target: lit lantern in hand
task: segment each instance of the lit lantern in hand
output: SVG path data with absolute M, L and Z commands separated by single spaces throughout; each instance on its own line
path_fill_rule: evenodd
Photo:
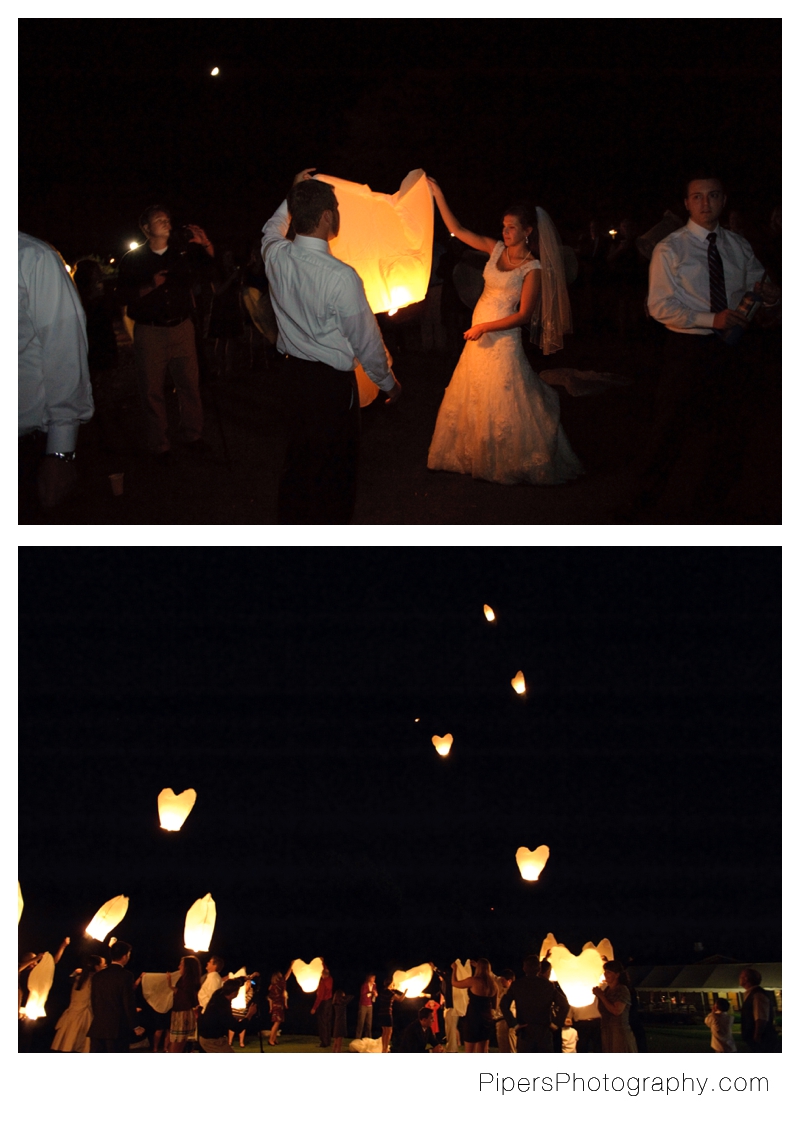
M 176 795 L 171 788 L 165 788 L 158 795 L 158 808 L 161 828 L 167 831 L 179 831 L 195 803 L 197 792 L 193 789 L 188 789 Z
M 86 935 L 99 941 L 103 942 L 108 934 L 119 924 L 126 914 L 129 902 L 129 898 L 123 895 L 119 895 L 105 903 L 95 915 L 85 930 Z
M 549 857 L 549 846 L 542 845 L 531 851 L 525 847 L 520 847 L 516 853 L 516 859 L 522 878 L 527 881 L 537 881 Z
M 556 946 L 550 950 L 549 958 L 552 965 L 551 980 L 557 972 L 558 983 L 564 991 L 571 1006 L 578 1007 L 590 1005 L 595 997 L 592 992 L 603 972 L 603 962 L 596 948 L 584 948 L 579 956 L 574 956 L 566 947 Z
M 329 243 L 331 254 L 354 268 L 363 281 L 367 300 L 373 312 L 392 312 L 407 305 L 425 299 L 431 272 L 433 237 L 433 202 L 424 172 L 418 168 L 404 178 L 397 193 L 390 195 L 374 192 L 367 186 L 321 174 L 315 178 L 334 187 L 340 215 L 340 231 Z
M 432 742 L 438 754 L 443 757 L 448 755 L 453 742 L 453 738 L 451 734 L 447 734 L 443 738 L 435 735 L 432 738 Z
M 485 617 L 487 621 L 491 622 L 495 621 L 496 617 L 494 612 L 492 608 L 488 605 L 484 603 L 483 609 Z
M 216 905 L 209 892 L 202 898 L 197 900 L 188 911 L 186 916 L 184 938 L 184 945 L 188 950 L 196 952 L 204 952 L 209 950 L 211 940 L 216 919 Z
M 612 944 L 607 938 L 603 938 L 597 946 L 597 950 L 604 962 L 613 961 L 614 959 L 614 953 Z
M 23 899 L 21 892 L 21 886 L 18 880 L 18 925 L 21 918 L 22 913 L 24 904 Z
M 39 962 L 30 972 L 28 980 L 28 1000 L 23 1012 L 28 1019 L 35 1020 L 45 1015 L 45 1005 L 53 981 L 55 964 L 53 956 L 49 952 L 45 952 Z
M 394 972 L 392 980 L 393 988 L 402 992 L 409 998 L 416 998 L 421 996 L 425 991 L 432 978 L 432 968 L 430 963 L 426 963 L 404 972 L 399 970 Z
M 526 692 L 526 686 L 524 676 L 520 669 L 511 681 L 511 685 L 517 694 L 521 695 Z
M 315 957 L 309 965 L 301 959 L 294 960 L 291 965 L 291 970 L 304 993 L 312 993 L 317 989 L 323 970 L 323 960 L 319 957 Z
M 247 1002 L 246 987 L 243 983 L 231 1001 L 231 1008 L 238 1013 L 242 1014 L 246 1012 Z M 246 968 L 242 967 L 234 974 L 229 974 L 227 979 L 233 979 L 246 976 Z

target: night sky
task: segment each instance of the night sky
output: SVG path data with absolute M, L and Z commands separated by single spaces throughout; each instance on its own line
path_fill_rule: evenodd
M 70 261 L 86 252 L 119 255 L 138 234 L 137 217 L 154 200 L 172 208 L 177 222 L 198 222 L 219 248 L 244 254 L 288 189 L 293 173 L 307 166 L 393 194 L 408 171 L 420 166 L 439 179 L 457 215 L 470 227 L 491 234 L 508 203 L 522 195 L 545 207 L 569 239 L 594 215 L 617 225 L 627 214 L 648 229 L 669 205 L 682 214 L 682 181 L 687 174 L 714 170 L 726 180 L 730 200 L 762 223 L 780 197 L 780 21 L 776 19 L 581 19 L 521 20 L 511 16 L 500 19 L 160 20 L 29 19 L 20 21 L 20 229 L 54 243 Z
M 172 970 L 181 954 L 185 912 L 195 899 L 211 891 L 219 910 L 213 945 L 234 968 L 279 969 L 295 957 L 326 956 L 339 978 L 357 982 L 363 972 L 486 954 L 497 968 L 514 966 L 551 931 L 576 952 L 587 941 L 610 937 L 618 954 L 641 963 L 692 962 L 694 945 L 741 960 L 780 960 L 780 556 L 772 548 L 556 548 L 190 549 L 53 547 L 21 549 L 20 878 L 25 899 L 19 950 L 54 950 L 65 934 L 80 948 L 82 929 L 103 901 L 122 892 L 132 901 L 117 935 L 135 945 L 134 970 Z M 155 800 L 161 787 L 197 789 L 197 804 L 178 835 L 159 830 Z M 543 844 L 552 852 L 538 884 L 522 883 L 513 858 L 517 847 Z M 430 737 L 450 732 L 455 739 L 449 759 L 437 757 Z M 524 700 L 512 691 L 509 679 L 521 668 L 530 687 Z M 498 613 L 493 627 L 482 616 L 485 602 Z

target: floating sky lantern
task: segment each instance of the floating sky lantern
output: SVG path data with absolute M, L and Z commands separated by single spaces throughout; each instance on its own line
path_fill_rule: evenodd
M 196 952 L 204 952 L 209 950 L 212 935 L 216 919 L 216 905 L 209 892 L 202 898 L 197 900 L 188 911 L 186 916 L 184 936 L 184 945 L 188 950 Z
M 416 998 L 421 996 L 425 991 L 432 978 L 432 968 L 430 962 L 413 968 L 406 972 L 399 970 L 394 972 L 392 982 L 394 989 L 401 991 L 409 998 Z
M 522 878 L 527 881 L 537 881 L 549 857 L 550 852 L 548 845 L 541 845 L 532 851 L 525 847 L 520 847 L 516 853 L 516 859 Z
M 516 693 L 520 695 L 524 694 L 526 690 L 526 686 L 524 676 L 520 669 L 511 681 L 511 684 Z
M 453 738 L 451 734 L 447 733 L 443 738 L 435 735 L 432 738 L 432 742 L 438 754 L 443 757 L 448 755 L 453 742 Z
M 129 902 L 129 898 L 123 895 L 119 895 L 105 903 L 94 916 L 85 930 L 86 935 L 99 941 L 103 942 L 108 934 L 119 924 L 126 914 Z
M 133 241 L 129 243 L 129 248 L 130 250 L 134 250 L 139 247 L 139 243 L 135 241 Z
M 367 186 L 324 175 L 315 178 L 334 186 L 340 214 L 340 232 L 329 243 L 331 254 L 355 268 L 363 282 L 368 302 L 373 312 L 392 312 L 425 298 L 431 273 L 433 234 L 433 202 L 424 172 L 418 168 L 404 178 L 397 193 L 390 195 L 374 192 Z
M 196 790 L 188 789 L 176 795 L 172 788 L 165 788 L 158 795 L 158 808 L 161 828 L 167 831 L 179 831 L 196 802 Z
M 324 965 L 321 957 L 316 957 L 310 963 L 306 963 L 301 959 L 294 960 L 291 965 L 291 970 L 304 993 L 312 993 L 317 989 Z
M 210 72 L 211 76 L 218 76 L 220 72 L 219 68 L 218 67 L 214 67 Z
M 484 603 L 483 610 L 484 614 L 487 621 L 491 622 L 495 621 L 496 617 L 494 612 L 492 608 L 488 605 Z
M 18 880 L 18 925 L 21 918 L 22 913 L 24 904 L 23 899 L 21 892 L 21 886 Z
M 553 968 L 551 979 L 557 974 L 559 984 L 564 991 L 571 1006 L 577 1007 L 588 1006 L 594 1001 L 593 988 L 598 985 L 598 978 L 602 975 L 603 962 L 596 948 L 585 948 L 577 958 L 566 947 L 556 946 L 550 950 L 549 958 Z
M 38 963 L 30 972 L 28 979 L 28 1001 L 23 1010 L 24 1016 L 32 1021 L 45 1016 L 45 1005 L 53 981 L 55 964 L 53 956 L 49 952 L 45 952 Z

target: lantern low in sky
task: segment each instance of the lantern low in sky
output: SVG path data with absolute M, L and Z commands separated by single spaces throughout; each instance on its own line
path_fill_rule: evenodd
M 585 948 L 577 958 L 565 947 L 558 946 L 551 949 L 549 958 L 553 968 L 551 979 L 557 973 L 558 981 L 572 1007 L 588 1006 L 595 1000 L 592 992 L 603 972 L 603 962 L 596 948 Z
M 520 669 L 511 681 L 511 685 L 517 694 L 521 695 L 526 692 L 526 686 L 524 676 Z
M 158 795 L 158 808 L 161 828 L 167 831 L 179 831 L 196 802 L 196 790 L 188 789 L 177 795 L 171 788 L 165 788 Z
M 291 970 L 304 993 L 312 993 L 317 989 L 323 970 L 323 961 L 320 957 L 316 957 L 310 963 L 306 963 L 301 959 L 294 960 L 291 965 Z
M 394 989 L 401 991 L 409 998 L 416 998 L 421 996 L 425 991 L 432 978 L 432 968 L 430 963 L 426 963 L 406 971 L 399 970 L 394 972 L 392 982 Z
M 363 281 L 367 300 L 373 312 L 391 312 L 425 298 L 431 273 L 433 238 L 433 202 L 424 171 L 418 169 L 407 174 L 394 196 L 373 192 L 369 187 L 326 175 L 314 177 L 334 187 L 339 208 L 341 229 L 329 244 L 331 254 L 354 268 Z
M 494 612 L 492 608 L 488 605 L 484 603 L 483 609 L 485 617 L 487 621 L 491 622 L 495 621 L 496 617 Z
M 119 924 L 126 914 L 130 899 L 122 894 L 106 902 L 97 912 L 85 930 L 87 936 L 103 942 L 108 934 Z
M 28 1001 L 23 1011 L 27 1019 L 33 1020 L 43 1017 L 45 1013 L 45 1006 L 53 980 L 55 963 L 53 957 L 49 952 L 45 952 L 39 962 L 30 972 L 28 979 Z
M 184 944 L 187 949 L 196 952 L 204 952 L 209 950 L 211 940 L 216 919 L 216 905 L 209 892 L 202 898 L 197 900 L 188 911 L 186 916 L 184 938 Z
M 443 738 L 435 735 L 432 738 L 432 742 L 438 754 L 443 757 L 448 755 L 453 742 L 453 738 L 451 734 L 446 734 Z
M 522 878 L 527 881 L 537 881 L 549 857 L 550 852 L 548 845 L 541 845 L 532 851 L 525 847 L 520 847 L 516 853 L 516 859 Z

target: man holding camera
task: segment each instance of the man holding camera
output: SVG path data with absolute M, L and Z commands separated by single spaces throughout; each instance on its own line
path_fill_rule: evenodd
M 168 434 L 164 388 L 168 368 L 178 395 L 181 432 L 188 449 L 196 453 L 204 453 L 207 446 L 202 439 L 203 411 L 200 397 L 191 287 L 196 278 L 213 270 L 214 248 L 200 226 L 190 225 L 182 228 L 180 237 L 171 239 L 172 226 L 169 212 L 159 204 L 146 209 L 139 220 L 148 243 L 131 251 L 121 260 L 119 272 L 119 295 L 129 318 L 135 322 L 134 349 L 138 381 L 147 421 L 147 446 L 160 463 L 166 465 L 173 461 Z

